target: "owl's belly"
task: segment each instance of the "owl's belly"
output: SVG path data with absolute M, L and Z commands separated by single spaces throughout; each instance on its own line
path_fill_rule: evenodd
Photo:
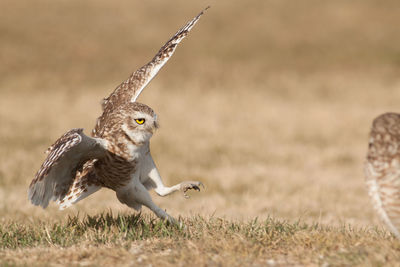
M 132 175 L 137 169 L 137 160 L 128 161 L 123 158 L 118 156 L 114 154 L 109 153 L 106 157 L 102 159 L 97 161 L 95 165 L 96 175 L 99 183 L 103 186 L 115 190 L 128 184 L 132 177 Z

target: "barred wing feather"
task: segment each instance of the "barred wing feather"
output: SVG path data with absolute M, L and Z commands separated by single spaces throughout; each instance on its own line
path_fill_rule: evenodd
M 106 142 L 101 139 L 88 137 L 83 133 L 83 129 L 73 129 L 67 132 L 56 141 L 48 150 L 48 156 L 42 164 L 31 183 L 28 192 L 28 197 L 32 204 L 41 206 L 45 209 L 48 205 L 50 200 L 58 201 L 67 193 L 74 180 L 77 170 L 81 169 L 84 163 L 89 160 L 104 157 L 106 150 Z

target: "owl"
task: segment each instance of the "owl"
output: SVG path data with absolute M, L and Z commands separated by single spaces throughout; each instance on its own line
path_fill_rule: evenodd
M 367 187 L 374 206 L 376 210 L 389 229 L 396 237 L 400 239 L 400 150 L 400 114 L 392 113 L 386 113 L 377 117 L 373 122 L 370 134 L 369 145 L 366 161 L 364 167 Z
M 47 157 L 36 174 L 29 187 L 28 197 L 32 204 L 46 208 L 50 201 L 54 201 L 59 205 L 60 209 L 64 209 L 105 187 L 115 191 L 119 201 L 136 210 L 140 210 L 142 206 L 147 207 L 163 220 L 173 223 L 178 223 L 175 219 L 154 203 L 148 191 L 152 189 L 160 196 L 166 196 L 176 191 L 182 191 L 185 197 L 188 190 L 192 189 L 200 191 L 201 181 L 186 181 L 170 187 L 165 186 L 150 153 L 150 139 L 158 127 L 157 115 L 149 106 L 136 102 L 141 92 L 173 54 L 177 46 L 186 36 L 203 14 L 206 8 L 186 24 L 170 39 L 161 48 L 150 62 L 137 70 L 124 82 L 117 87 L 102 103 L 103 112 L 97 120 L 90 136 L 85 135 L 82 128 L 72 129 L 61 136 L 47 151 Z

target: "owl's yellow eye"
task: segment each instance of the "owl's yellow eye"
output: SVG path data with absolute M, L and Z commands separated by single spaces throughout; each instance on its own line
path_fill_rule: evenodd
M 138 123 L 140 125 L 144 123 L 145 121 L 145 119 L 141 118 L 139 119 L 135 119 L 136 123 Z

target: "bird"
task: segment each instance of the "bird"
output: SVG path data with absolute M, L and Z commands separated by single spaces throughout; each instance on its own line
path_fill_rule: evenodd
M 169 187 L 165 186 L 150 153 L 150 139 L 159 126 L 156 113 L 147 105 L 137 102 L 137 98 L 145 87 L 156 75 L 173 54 L 177 46 L 187 35 L 209 7 L 207 7 L 175 33 L 159 50 L 152 60 L 131 74 L 129 78 L 118 86 L 109 96 L 102 101 L 102 114 L 98 117 L 94 128 L 89 136 L 84 133 L 82 128 L 75 128 L 66 132 L 51 145 L 46 152 L 47 156 L 31 182 L 28 191 L 28 198 L 32 204 L 46 208 L 51 200 L 56 202 L 61 210 L 67 208 L 103 188 L 114 190 L 119 201 L 138 211 L 144 206 L 150 209 L 156 216 L 165 221 L 176 224 L 177 220 L 153 202 L 148 190 L 153 189 L 160 196 L 166 196 L 176 191 L 182 191 L 186 198 L 188 189 L 200 191 L 200 186 L 205 187 L 201 181 L 185 181 Z
M 390 231 L 400 240 L 400 114 L 388 112 L 376 117 L 373 121 L 370 133 L 368 150 L 364 166 L 365 179 L 368 191 L 374 207 L 381 219 L 387 226 Z

